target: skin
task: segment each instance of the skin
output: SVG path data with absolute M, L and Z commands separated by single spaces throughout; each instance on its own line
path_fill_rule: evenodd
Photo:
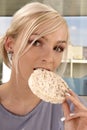
M 5 48 L 8 52 L 9 48 L 13 52 L 12 63 L 12 70 L 10 79 L 7 83 L 2 85 L 4 87 L 0 87 L 0 90 L 1 102 L 4 106 L 6 108 L 10 111 L 16 114 L 21 115 L 25 115 L 29 112 L 36 107 L 41 100 L 34 95 L 29 88 L 28 84 L 28 80 L 31 74 L 34 70 L 34 68 L 38 68 L 38 67 L 47 69 L 51 71 L 55 71 L 59 65 L 60 65 L 63 53 L 63 52 L 66 48 L 67 44 L 67 29 L 65 25 L 63 26 L 55 31 L 55 32 L 49 34 L 41 38 L 37 41 L 34 44 L 26 53 L 19 58 L 18 70 L 18 74 L 16 75 L 14 63 L 15 63 L 15 56 L 17 52 L 17 47 L 19 46 L 15 43 L 18 39 L 15 41 L 10 37 L 7 39 L 5 44 Z M 30 38 L 27 47 L 28 47 L 38 34 L 34 33 L 33 34 Z M 21 42 L 20 40 L 20 42 L 19 45 Z
M 62 105 L 64 113 L 65 119 L 65 130 L 87 130 L 87 109 L 79 100 L 76 94 L 71 90 L 69 91 L 69 95 L 66 95 L 66 100 Z M 72 113 L 70 112 L 70 108 L 67 102 L 67 100 L 70 100 L 74 105 L 74 112 Z
M 61 63 L 63 53 L 67 46 L 67 28 L 64 26 L 62 26 L 62 27 L 54 32 L 47 35 L 41 38 L 36 42 L 34 44 L 21 58 L 20 56 L 18 67 L 18 74 L 16 75 L 15 67 L 14 64 L 15 56 L 17 52 L 17 46 L 15 41 L 11 37 L 7 38 L 5 45 L 5 48 L 8 52 L 9 48 L 13 53 L 12 60 L 12 70 L 10 80 L 6 83 L 1 86 L 3 87 L 0 87 L 0 94 L 1 104 L 7 109 L 13 113 L 17 114 L 18 115 L 25 115 L 33 109 L 39 104 L 41 100 L 34 95 L 29 88 L 28 83 L 28 79 L 33 71 L 34 71 L 34 68 L 38 68 L 38 67 L 47 69 L 51 71 L 55 71 Z M 65 119 L 66 117 L 65 124 L 65 130 L 87 130 L 87 108 L 81 104 L 76 95 L 71 91 L 69 92 L 71 96 L 66 95 L 66 100 L 62 105 L 64 113 Z M 67 100 L 70 100 L 75 106 L 75 112 L 74 110 L 75 115 L 71 116 L 70 115 L 70 109 L 68 105 Z M 34 34 L 30 37 L 28 45 L 28 47 L 38 34 Z M 60 41 L 62 42 L 64 43 L 60 43 Z M 19 45 L 21 42 L 20 40 L 20 42 Z M 83 127 L 84 125 L 84 129 Z

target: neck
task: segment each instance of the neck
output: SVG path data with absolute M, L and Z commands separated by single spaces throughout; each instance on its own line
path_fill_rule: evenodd
M 16 81 L 15 77 L 11 76 L 11 78 L 9 82 L 3 85 L 4 90 L 1 99 L 2 97 L 2 101 L 1 103 L 7 108 L 11 111 L 17 114 L 23 115 L 29 112 L 38 105 L 38 102 L 39 104 L 41 100 L 36 96 L 32 93 L 29 87 L 27 82 L 25 81 L 22 80 L 24 79 L 21 79 L 16 82 Z
M 8 82 L 7 85 L 9 87 L 7 87 L 9 91 L 10 92 L 8 92 L 12 99 L 12 96 L 14 100 L 15 99 L 22 101 L 21 102 L 25 101 L 23 102 L 28 102 L 26 101 L 30 102 L 31 100 L 31 103 L 33 99 L 33 101 L 37 101 L 40 99 L 36 98 L 38 97 L 34 95 L 30 89 L 27 83 L 25 83 L 21 81 L 21 83 L 15 84 L 11 83 L 13 82 Z
M 28 82 L 27 80 L 23 79 L 24 78 L 18 75 L 17 73 L 16 75 L 14 71 L 12 71 L 10 81 L 8 83 L 8 87 L 12 94 L 13 94 L 17 97 L 25 100 L 25 98 L 28 99 L 31 97 L 35 97 L 36 98 L 35 96 L 31 91 L 29 87 Z

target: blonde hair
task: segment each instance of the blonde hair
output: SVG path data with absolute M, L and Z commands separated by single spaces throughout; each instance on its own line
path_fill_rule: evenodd
M 10 64 L 7 54 L 7 53 L 4 46 L 6 39 L 6 38 L 10 36 L 15 39 L 17 44 L 22 43 L 19 46 L 18 51 L 15 58 L 16 66 L 17 66 L 18 61 L 19 57 L 25 53 L 29 48 L 26 48 L 26 47 L 28 43 L 29 38 L 34 32 L 38 32 L 39 33 L 39 37 L 37 37 L 37 39 L 43 36 L 56 30 L 61 27 L 61 26 L 65 24 L 67 26 L 65 19 L 55 10 L 49 6 L 42 4 L 38 2 L 34 2 L 26 5 L 16 12 L 14 15 L 9 28 L 4 36 L 0 38 L 0 44 L 1 52 L 3 59 L 5 63 L 9 68 Z M 43 25 L 43 29 L 42 27 Z

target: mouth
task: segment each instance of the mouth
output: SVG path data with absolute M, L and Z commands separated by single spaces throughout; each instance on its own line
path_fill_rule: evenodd
M 34 70 L 40 69 L 50 71 L 52 70 L 48 68 L 38 67 L 33 69 Z

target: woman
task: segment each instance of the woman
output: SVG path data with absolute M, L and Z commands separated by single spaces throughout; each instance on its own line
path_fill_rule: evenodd
M 66 95 L 66 102 L 65 102 L 61 105 L 57 104 L 53 104 L 42 101 L 33 94 L 29 88 L 28 81 L 29 78 L 34 69 L 39 68 L 43 68 L 51 70 L 49 71 L 54 71 L 60 66 L 62 58 L 64 53 L 67 49 L 68 41 L 68 28 L 65 20 L 58 13 L 58 12 L 53 9 L 52 8 L 37 2 L 29 4 L 26 5 L 14 14 L 13 19 L 9 28 L 4 36 L 0 39 L 1 53 L 4 61 L 7 66 L 11 68 L 11 76 L 9 81 L 1 86 L 0 89 L 0 129 L 3 130 L 73 130 L 79 130 L 83 128 L 79 125 L 79 121 L 80 123 L 82 122 L 85 126 L 86 122 L 85 123 L 84 119 L 87 119 L 87 108 L 80 103 L 80 102 L 73 92 L 70 91 L 70 94 Z M 67 99 L 71 101 L 75 106 L 75 114 L 76 115 L 72 114 L 74 116 L 69 116 L 73 109 L 69 110 L 69 109 L 71 105 L 71 102 L 68 107 Z M 63 116 L 63 112 L 64 110 L 65 122 L 65 123 L 61 121 L 61 117 Z M 84 111 L 83 115 L 80 113 Z M 78 123 L 77 125 L 75 122 L 76 120 Z M 87 129 L 87 125 L 85 129 L 83 130 Z M 72 96 L 67 96 L 70 95 Z

